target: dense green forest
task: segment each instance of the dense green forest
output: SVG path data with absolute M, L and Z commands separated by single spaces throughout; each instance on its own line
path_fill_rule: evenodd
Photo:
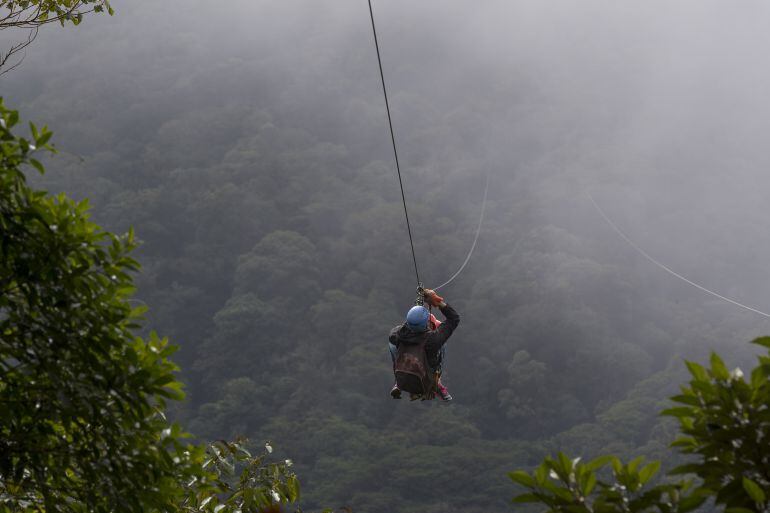
M 146 325 L 182 347 L 177 357 L 189 397 L 173 415 L 201 440 L 234 439 L 269 440 L 296 463 L 306 508 L 347 506 L 366 513 L 508 511 L 514 490 L 505 472 L 538 464 L 544 455 L 560 449 L 589 458 L 601 453 L 640 454 L 675 465 L 667 450 L 676 429 L 657 414 L 685 376 L 681 359 L 702 359 L 711 349 L 724 353 L 731 367 L 749 361 L 756 350 L 744 342 L 767 331 L 768 321 L 704 295 L 651 267 L 606 226 L 586 198 L 587 190 L 645 247 L 693 279 L 758 308 L 770 303 L 762 272 L 770 250 L 758 234 L 767 232 L 763 189 L 754 185 L 767 161 L 758 132 L 767 128 L 758 90 L 769 79 L 750 67 L 750 52 L 717 54 L 714 62 L 690 58 L 713 51 L 715 43 L 695 37 L 679 40 L 676 31 L 684 11 L 656 22 L 651 9 L 640 6 L 635 26 L 622 8 L 591 1 L 616 28 L 568 6 L 536 8 L 534 1 L 514 8 L 495 1 L 470 15 L 458 4 L 436 13 L 430 6 L 398 2 L 380 6 L 383 50 L 421 272 L 427 287 L 443 282 L 460 266 L 473 239 L 487 177 L 491 185 L 479 244 L 466 271 L 442 291 L 463 319 L 448 347 L 445 380 L 456 400 L 451 404 L 392 401 L 387 393 L 393 382 L 385 338 L 414 300 L 413 271 L 365 3 L 238 2 L 213 12 L 198 2 L 114 3 L 118 15 L 71 30 L 42 33 L 21 67 L 0 78 L 0 91 L 8 104 L 53 129 L 60 153 L 44 162 L 49 170 L 35 185 L 91 201 L 95 221 L 120 234 L 133 226 L 141 245 L 134 256 L 143 264 L 134 301 L 149 306 Z M 719 9 L 710 3 L 693 22 L 701 30 L 762 32 L 749 11 L 720 26 L 714 19 Z M 673 50 L 663 59 L 646 31 L 657 30 Z M 573 27 L 581 23 L 596 30 L 588 35 Z M 699 75 L 708 83 L 694 94 Z

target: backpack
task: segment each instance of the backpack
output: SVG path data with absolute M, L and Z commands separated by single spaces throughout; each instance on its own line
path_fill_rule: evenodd
M 398 351 L 394 369 L 397 384 L 400 389 L 411 394 L 420 396 L 424 399 L 432 399 L 435 393 L 436 385 L 434 376 L 428 364 L 425 348 L 427 340 L 427 335 L 414 344 L 400 343 L 398 347 Z

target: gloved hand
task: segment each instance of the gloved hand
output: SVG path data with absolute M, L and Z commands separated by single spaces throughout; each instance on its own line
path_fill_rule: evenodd
M 439 296 L 434 290 L 430 289 L 424 289 L 423 294 L 426 302 L 435 307 L 437 307 L 443 303 L 444 301 L 443 297 Z

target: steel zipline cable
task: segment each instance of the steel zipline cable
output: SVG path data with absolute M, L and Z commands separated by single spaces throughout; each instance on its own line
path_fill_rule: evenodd
M 635 250 L 646 259 L 671 275 L 688 284 L 710 295 L 744 309 L 768 318 L 770 318 L 770 314 L 745 305 L 734 300 L 721 295 L 698 284 L 681 275 L 657 260 L 650 255 L 630 239 L 605 213 L 594 199 L 590 192 L 586 191 L 589 199 L 599 214 L 610 227 L 627 243 Z
M 369 9 L 371 20 L 374 39 L 385 102 L 392 143 L 396 166 L 406 221 L 417 282 L 418 286 L 421 286 L 411 228 L 405 197 L 403 183 L 400 168 L 393 127 L 383 70 L 376 30 L 371 0 L 368 0 Z

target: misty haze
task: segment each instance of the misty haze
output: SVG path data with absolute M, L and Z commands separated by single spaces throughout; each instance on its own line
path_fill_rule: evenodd
M 146 338 L 154 331 L 180 348 L 172 357 L 187 397 L 168 405 L 167 416 L 192 434 L 194 443 L 248 438 L 247 447 L 290 462 L 302 485 L 301 506 L 306 511 L 469 513 L 547 510 L 510 501 L 521 490 L 506 474 L 516 469 L 530 470 L 559 451 L 585 461 L 610 452 L 625 461 L 639 455 L 663 462 L 657 480 L 689 459 L 669 447 L 678 434 L 676 419 L 658 414 L 691 377 L 683 360 L 706 362 L 715 350 L 730 369 L 750 370 L 765 349 L 747 342 L 769 333 L 770 189 L 770 3 L 758 1 L 544 1 L 373 0 L 373 8 L 404 192 L 403 204 L 366 0 L 288 1 L 113 0 L 114 15 L 91 13 L 78 26 L 46 25 L 26 49 L 21 64 L 0 77 L 0 93 L 7 108 L 20 111 L 19 135 L 30 121 L 50 127 L 58 153 L 38 155 L 46 173 L 23 167 L 31 187 L 89 202 L 92 221 L 119 235 L 133 228 L 139 242 L 131 305 L 148 307 L 136 334 Z M 462 319 L 446 345 L 442 378 L 453 401 L 392 400 L 393 375 L 387 336 L 415 303 L 415 262 L 428 289 L 446 282 L 466 262 L 461 272 L 438 292 Z M 27 33 L 0 29 L 0 48 L 9 48 Z M 770 475 L 744 473 L 770 495 Z M 414 261 L 404 214 L 406 204 L 413 233 Z M 12 319 L 8 304 L 0 302 L 0 321 Z M 3 370 L 19 357 L 3 352 Z M 703 510 L 719 510 L 711 498 Z

